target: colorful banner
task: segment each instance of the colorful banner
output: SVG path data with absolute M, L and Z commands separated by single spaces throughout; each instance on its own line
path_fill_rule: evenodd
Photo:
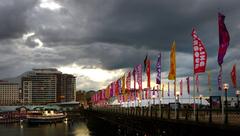
M 234 64 L 232 68 L 231 74 L 231 78 L 232 82 L 234 88 L 237 88 L 237 81 L 236 74 L 237 76 L 236 71 L 236 64 Z
M 118 89 L 119 95 L 123 93 L 122 92 L 121 89 L 122 91 L 121 87 L 122 89 L 121 78 L 119 78 L 118 81 Z
M 150 74 L 151 64 L 149 58 L 147 61 L 147 67 L 146 71 L 147 77 L 147 86 L 150 90 L 151 88 L 151 81 Z
M 183 83 L 181 79 L 180 84 L 180 96 L 182 96 L 183 92 Z
M 218 76 L 218 90 L 222 90 L 222 67 L 220 65 L 220 68 Z
M 115 86 L 115 96 L 118 96 L 119 94 L 119 87 L 118 80 L 114 82 Z
M 110 97 L 113 97 L 114 95 L 114 87 L 115 89 L 114 84 L 112 81 L 110 88 Z
M 126 79 L 126 87 L 128 91 L 129 92 L 130 92 L 131 84 L 131 71 L 129 71 Z
M 170 56 L 170 69 L 168 77 L 169 80 L 175 80 L 176 78 L 176 58 L 175 51 L 176 45 L 175 40 L 172 45 Z
M 121 79 L 122 80 L 121 84 L 122 82 L 122 94 L 123 94 L 127 93 L 125 91 L 125 74 L 124 74 Z
M 148 95 L 149 91 L 149 88 L 144 89 L 145 91 L 145 99 L 148 99 L 149 93 Z
M 156 65 L 157 76 L 156 79 L 156 84 L 161 84 L 161 53 L 159 53 L 158 58 Z
M 190 78 L 188 77 L 186 78 L 187 84 L 187 90 L 189 96 L 190 93 Z
M 198 36 L 197 37 L 196 31 L 194 28 L 192 32 L 193 42 L 193 50 L 194 66 L 194 74 L 198 73 L 205 72 L 205 70 L 207 62 L 207 53 L 203 43 L 202 42 Z
M 227 49 L 229 45 L 230 37 L 227 29 L 224 23 L 225 16 L 223 14 L 219 13 L 218 14 L 218 21 L 219 37 L 219 42 L 218 57 L 218 62 L 219 66 L 221 66 L 223 62 L 224 57 L 226 53 Z
M 143 90 L 142 89 L 142 66 L 140 63 L 136 68 L 137 72 L 136 70 L 137 74 L 137 82 L 139 86 L 139 91 Z
M 105 95 L 107 99 L 110 97 L 110 93 L 109 84 L 105 90 Z
M 105 97 L 105 89 L 103 89 L 101 90 L 102 94 L 102 98 L 104 101 Z

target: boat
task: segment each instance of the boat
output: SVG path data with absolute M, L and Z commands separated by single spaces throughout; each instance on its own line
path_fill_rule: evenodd
M 62 112 L 51 110 L 50 111 L 48 110 L 41 111 L 37 110 L 38 111 L 28 111 L 27 116 L 26 118 L 28 123 L 34 123 L 38 124 L 45 123 L 52 123 L 61 122 L 65 119 L 67 115 Z

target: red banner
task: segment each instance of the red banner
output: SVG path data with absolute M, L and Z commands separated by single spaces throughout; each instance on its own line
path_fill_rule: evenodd
M 150 83 L 151 82 L 150 75 L 150 70 L 151 66 L 150 61 L 148 58 L 147 63 L 146 73 L 147 75 L 147 87 L 150 89 L 151 88 Z
M 223 62 L 224 57 L 226 53 L 227 49 L 229 45 L 230 37 L 227 29 L 224 22 L 225 18 L 225 16 L 223 14 L 219 13 L 218 14 L 218 20 L 219 36 L 219 42 L 218 57 L 218 62 L 219 66 L 221 66 Z
M 205 72 L 205 70 L 207 62 L 207 53 L 203 43 L 202 42 L 196 34 L 196 32 L 194 28 L 192 32 L 193 42 L 193 54 L 194 58 L 193 56 L 194 60 L 194 74 L 198 73 Z
M 118 96 L 119 94 L 119 86 L 118 81 L 119 80 L 115 81 L 115 96 Z
M 180 94 L 182 97 L 183 89 L 183 83 L 181 79 L 180 84 Z
M 235 89 L 237 86 L 237 82 L 236 78 L 237 80 L 236 75 L 236 64 L 234 64 L 232 68 L 231 74 L 231 78 L 233 86 Z

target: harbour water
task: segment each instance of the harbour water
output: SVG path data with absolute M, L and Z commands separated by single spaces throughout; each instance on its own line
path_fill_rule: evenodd
M 80 120 L 76 120 L 69 122 L 61 122 L 54 124 L 40 124 L 40 125 L 24 123 L 18 123 L 0 124 L 0 136 L 122 136 L 127 134 L 120 131 L 122 130 L 119 127 L 108 122 L 103 121 L 95 118 L 87 118 L 89 119 Z
M 50 124 L 32 125 L 25 123 L 4 124 L 0 124 L 0 135 L 3 136 L 90 136 L 91 134 L 91 133 L 87 127 L 87 125 L 85 121 L 75 121 L 71 123 L 62 122 L 54 124 Z

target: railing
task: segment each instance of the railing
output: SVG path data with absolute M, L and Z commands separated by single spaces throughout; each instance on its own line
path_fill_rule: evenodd
M 225 109 L 224 114 L 225 112 L 224 116 L 221 109 L 200 108 L 196 108 L 196 113 L 194 117 L 194 112 L 192 108 L 177 108 L 175 113 L 175 109 L 168 106 L 162 106 L 160 111 L 160 107 L 157 105 L 153 105 L 155 106 L 147 107 L 128 107 L 130 108 L 122 107 L 111 106 L 103 107 L 97 107 L 93 108 L 94 110 L 122 114 L 128 116 L 135 116 L 153 118 L 175 120 L 184 120 L 191 121 L 208 123 L 221 124 L 227 125 L 236 126 L 240 127 L 240 109 L 238 108 Z M 226 122 L 226 114 L 228 115 L 227 120 Z

